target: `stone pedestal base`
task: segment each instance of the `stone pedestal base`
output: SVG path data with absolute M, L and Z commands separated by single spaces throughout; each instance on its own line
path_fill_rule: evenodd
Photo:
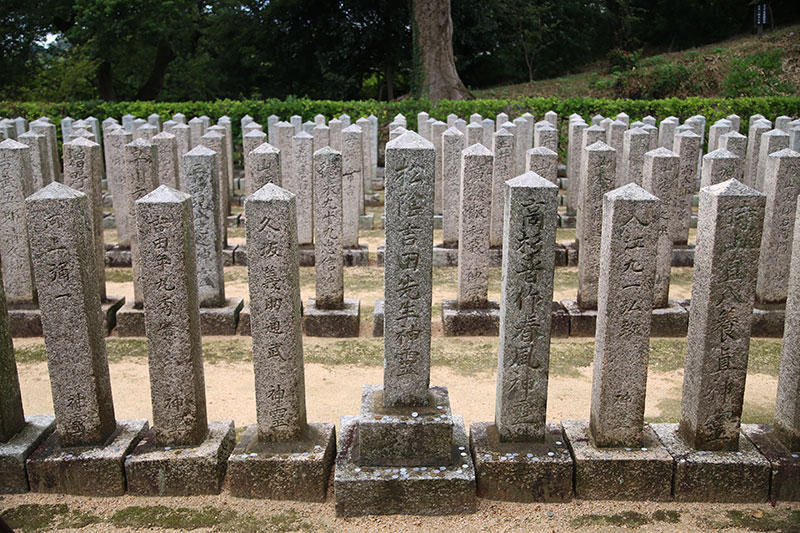
M 249 426 L 228 460 L 228 484 L 231 495 L 235 497 L 324 502 L 335 455 L 335 430 L 333 424 L 321 423 L 310 423 L 303 439 L 298 441 L 278 442 L 262 442 L 258 440 L 258 432 L 256 424 Z
M 237 334 L 243 336 L 251 336 L 251 317 L 249 304 L 243 306 L 242 310 L 240 311 L 237 329 Z
M 116 315 L 116 325 L 115 332 L 118 337 L 141 337 L 146 335 L 145 328 L 145 316 L 143 308 L 135 308 L 133 302 L 125 302 Z
M 43 335 L 43 331 L 41 319 L 41 312 L 38 307 L 27 307 L 11 308 L 8 310 L 9 316 L 9 326 L 12 337 L 37 337 Z M 105 301 L 101 303 L 101 310 L 103 314 L 104 324 L 104 330 L 107 336 L 113 330 L 116 325 L 116 316 L 118 311 L 125 303 L 125 297 L 120 297 L 109 296 Z
M 453 416 L 452 460 L 449 466 L 415 466 L 411 467 L 361 466 L 355 461 L 359 449 L 358 426 L 361 417 L 345 416 L 341 418 L 341 424 L 334 480 L 337 516 L 352 516 L 399 514 L 430 515 L 447 515 L 473 513 L 476 508 L 476 497 L 475 472 L 469 452 L 463 419 L 459 416 Z
M 369 252 L 367 244 L 361 244 L 356 248 L 345 248 L 343 251 L 343 262 L 345 267 L 354 266 L 369 266 Z
M 298 253 L 299 265 L 302 267 L 306 267 L 315 266 L 315 259 L 314 244 L 300 244 L 298 248 Z
M 558 226 L 562 228 L 575 228 L 577 219 L 576 215 L 564 212 L 559 214 L 559 221 Z
M 478 422 L 470 425 L 470 448 L 476 469 L 477 495 L 485 499 L 520 502 L 563 502 L 571 500 L 573 496 L 573 461 L 561 429 L 558 424 L 547 423 L 547 430 L 544 441 L 527 443 L 519 442 L 500 442 L 496 426 L 492 423 Z
M 689 315 L 688 310 L 688 300 L 685 301 L 686 306 L 684 306 L 684 301 L 668 300 L 668 307 L 660 308 L 654 308 L 652 311 L 651 330 L 650 337 L 683 337 L 687 336 Z
M 344 298 L 344 308 L 333 310 L 317 308 L 315 299 L 310 297 L 304 309 L 303 326 L 304 335 L 318 337 L 358 337 L 360 326 L 360 300 Z
M 367 207 L 376 207 L 383 206 L 383 202 L 381 199 L 379 194 L 375 193 L 366 193 L 364 196 L 364 205 Z
M 453 267 L 458 265 L 458 248 L 457 243 L 452 246 L 442 244 L 434 246 L 432 264 L 435 267 Z
M 695 248 L 694 244 L 685 244 L 681 245 L 674 245 L 672 252 L 671 266 L 676 267 L 692 267 L 694 264 L 694 258 Z
M 575 493 L 577 498 L 603 500 L 638 500 L 667 501 L 671 499 L 671 494 L 673 471 L 673 458 L 662 445 L 652 428 L 645 423 L 642 447 L 630 448 L 597 448 L 590 442 L 589 421 L 565 421 L 561 425 L 573 456 L 575 467 Z
M 498 301 L 488 300 L 486 308 L 459 308 L 456 300 L 442 300 L 442 319 L 444 336 L 497 336 L 499 332 L 500 307 Z
M 26 471 L 26 461 L 35 448 L 47 437 L 51 434 L 55 427 L 55 418 L 51 415 L 33 415 L 25 417 L 26 423 L 20 431 L 6 442 L 0 442 L 0 494 L 19 493 L 27 492 L 29 487 Z
M 490 266 L 498 267 L 502 265 L 502 247 L 490 247 L 489 252 L 490 262 Z
M 235 260 L 236 250 L 238 249 L 238 245 L 226 245 L 222 251 L 223 259 L 223 266 L 232 266 L 235 264 Z
M 376 258 L 377 266 L 382 267 L 385 265 L 385 242 L 378 245 L 376 252 Z
M 569 316 L 569 335 L 577 337 L 594 337 L 595 333 L 597 318 L 597 310 L 583 310 L 579 307 L 576 299 L 568 299 L 560 302 L 567 312 Z
M 783 333 L 785 317 L 785 304 L 765 306 L 757 303 L 753 310 L 753 317 L 751 325 L 751 336 L 756 337 L 782 337 Z
M 570 317 L 565 307 L 559 302 L 552 302 L 551 327 L 551 337 L 565 338 L 570 336 Z
M 105 266 L 110 267 L 131 267 L 131 253 L 129 245 L 121 245 L 117 243 L 106 243 L 105 248 Z
M 122 496 L 126 491 L 124 460 L 148 430 L 148 422 L 144 420 L 123 420 L 117 422 L 117 429 L 105 444 L 97 447 L 76 447 L 62 448 L 59 443 L 58 432 L 54 432 L 32 453 L 27 462 L 27 472 L 31 491 L 37 492 L 95 496 Z
M 359 230 L 374 230 L 374 213 L 368 213 L 363 215 L 360 215 L 359 220 Z
M 747 503 L 766 502 L 769 496 L 770 476 L 770 464 L 744 435 L 740 434 L 739 443 L 739 451 L 698 451 L 689 447 L 677 432 L 678 424 L 653 424 L 652 426 L 658 437 L 674 459 L 675 463 L 673 486 L 673 496 L 676 501 Z
M 373 337 L 383 337 L 384 333 L 384 299 L 377 299 L 375 302 L 373 312 Z
M 744 435 L 756 446 L 758 450 L 770 463 L 772 472 L 770 488 L 770 498 L 771 502 L 782 501 L 800 501 L 800 450 L 790 451 L 778 439 L 773 432 L 773 426 L 753 424 L 743 424 L 741 428 Z
M 226 298 L 224 307 L 200 307 L 200 328 L 202 336 L 225 335 L 235 335 L 240 313 L 244 304 L 243 298 Z
M 215 421 L 208 424 L 208 434 L 204 442 L 196 446 L 156 446 L 153 442 L 153 429 L 147 433 L 125 461 L 125 471 L 128 493 L 145 496 L 185 496 L 211 494 L 219 494 L 224 480 L 228 457 L 235 446 L 235 434 L 233 421 Z

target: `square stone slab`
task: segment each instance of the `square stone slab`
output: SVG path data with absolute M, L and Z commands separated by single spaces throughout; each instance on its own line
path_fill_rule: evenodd
M 235 263 L 235 259 L 236 249 L 239 247 L 236 245 L 228 245 L 222 250 L 223 260 L 223 266 L 233 266 Z
M 17 493 L 26 493 L 29 487 L 26 471 L 26 461 L 35 448 L 48 436 L 55 430 L 55 418 L 51 415 L 32 415 L 25 417 L 26 423 L 20 431 L 6 442 L 0 442 L 0 494 Z
M 678 424 L 653 424 L 652 426 L 658 437 L 675 460 L 673 497 L 677 501 L 748 503 L 757 503 L 766 502 L 769 494 L 770 478 L 770 463 L 744 435 L 740 433 L 739 444 L 739 451 L 698 451 L 689 447 L 677 433 Z
M 9 315 L 9 326 L 12 337 L 35 337 L 43 335 L 40 308 L 31 306 L 29 307 L 10 308 L 8 311 Z M 109 334 L 116 324 L 116 314 L 125 302 L 125 298 L 109 296 L 106 301 L 101 303 L 101 309 L 103 313 L 104 325 L 104 331 Z
M 363 466 L 356 463 L 353 458 L 358 455 L 359 440 L 357 427 L 364 417 L 344 416 L 341 420 L 339 441 L 334 479 L 335 505 L 337 516 L 351 516 L 401 514 L 428 515 L 448 515 L 473 513 L 476 509 L 476 495 L 475 472 L 469 451 L 463 420 L 460 416 L 453 416 L 454 429 L 450 463 L 445 466 L 409 466 L 405 467 Z
M 302 267 L 310 267 L 315 266 L 315 259 L 314 244 L 301 244 L 298 248 L 298 253 L 299 265 Z
M 689 315 L 688 310 L 678 301 L 670 299 L 667 307 L 661 308 L 652 308 L 651 337 L 683 337 L 687 336 Z
M 343 265 L 346 267 L 365 266 L 369 266 L 369 254 L 368 245 L 364 244 L 360 244 L 357 248 L 344 248 L 343 253 Z
M 257 425 L 250 425 L 247 429 L 228 460 L 228 483 L 230 494 L 236 497 L 324 502 L 335 455 L 335 429 L 333 424 L 321 423 L 310 423 L 303 439 L 298 441 L 278 442 L 259 442 Z
M 119 496 L 125 493 L 124 459 L 146 433 L 149 427 L 147 420 L 122 420 L 117 422 L 117 429 L 105 444 L 97 447 L 78 447 L 62 448 L 59 443 L 58 431 L 54 431 L 31 455 L 27 461 L 28 481 L 32 492 L 54 493 L 96 496 Z
M 237 328 L 237 334 L 243 336 L 251 336 L 251 317 L 249 304 L 245 304 L 239 314 L 239 318 Z
M 135 308 L 133 302 L 126 302 L 118 311 L 116 315 L 116 327 L 114 331 L 117 336 L 122 337 L 141 337 L 145 336 L 145 317 L 143 308 Z
M 743 433 L 757 448 L 760 453 L 770 462 L 772 473 L 770 488 L 770 501 L 800 501 L 800 451 L 789 451 L 773 432 L 773 425 L 743 424 L 741 428 Z
M 204 442 L 196 446 L 184 446 L 170 447 L 156 446 L 153 442 L 153 429 L 149 431 L 125 460 L 125 471 L 128 493 L 136 495 L 151 496 L 185 496 L 209 494 L 219 494 L 224 480 L 228 457 L 234 448 L 235 442 L 235 433 L 233 421 L 213 421 L 208 424 L 208 434 Z
M 753 312 L 753 317 L 751 325 L 751 336 L 756 337 L 775 337 L 779 338 L 783 336 L 783 332 L 785 319 L 785 305 L 777 305 L 766 308 L 754 307 Z
M 363 389 L 360 416 L 357 432 L 360 444 L 352 456 L 352 460 L 360 465 L 391 466 L 440 466 L 450 464 L 451 458 L 454 422 L 450 408 L 448 390 L 444 387 L 430 387 L 428 405 L 410 408 L 402 407 L 387 408 L 383 406 L 383 387 L 378 385 L 365 385 Z
M 694 258 L 695 248 L 694 244 L 684 244 L 682 245 L 673 245 L 671 264 L 674 267 L 693 267 L 694 263 Z
M 203 336 L 226 335 L 235 335 L 240 313 L 244 305 L 244 298 L 227 298 L 223 307 L 200 307 L 200 321 L 201 333 Z
M 495 423 L 477 422 L 470 425 L 470 447 L 476 471 L 477 495 L 485 499 L 520 502 L 563 502 L 571 500 L 573 496 L 573 461 L 559 424 L 548 423 L 544 442 L 500 442 Z
M 649 425 L 645 424 L 642 447 L 632 448 L 597 448 L 590 442 L 589 421 L 563 420 L 562 427 L 568 444 L 571 450 L 575 466 L 575 493 L 577 498 L 584 499 L 611 500 L 638 500 L 667 501 L 671 499 L 671 491 L 673 471 L 673 459 L 661 443 Z
M 435 267 L 453 267 L 458 265 L 458 245 L 450 247 L 451 246 L 446 247 L 442 244 L 438 245 L 434 246 L 432 264 Z
M 316 308 L 316 299 L 309 298 L 304 309 L 303 324 L 304 335 L 316 337 L 358 337 L 360 328 L 360 300 L 345 298 L 343 308 L 334 310 Z
M 369 213 L 362 215 L 360 215 L 359 220 L 359 230 L 371 230 L 375 229 L 374 226 L 374 213 Z
M 383 337 L 384 333 L 384 309 L 385 299 L 376 299 L 374 306 L 373 313 L 373 337 Z
M 496 300 L 488 300 L 486 308 L 459 308 L 457 300 L 443 300 L 441 305 L 444 336 L 495 336 L 499 335 L 500 306 Z
M 569 326 L 570 336 L 577 337 L 594 337 L 595 333 L 597 318 L 597 310 L 582 310 L 578 305 L 576 299 L 567 299 L 560 302 L 567 312 L 569 316 Z

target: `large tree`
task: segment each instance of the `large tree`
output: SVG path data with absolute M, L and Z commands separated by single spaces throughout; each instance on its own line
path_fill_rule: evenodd
M 450 10 L 450 0 L 413 0 L 413 15 L 415 27 L 415 37 L 419 52 L 422 71 L 421 95 L 435 100 L 444 99 L 464 99 L 473 97 L 463 84 L 456 69 L 452 43 L 453 27 Z

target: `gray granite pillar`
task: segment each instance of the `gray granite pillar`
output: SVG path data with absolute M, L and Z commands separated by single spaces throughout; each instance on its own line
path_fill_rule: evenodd
M 134 211 L 135 202 L 153 190 L 158 186 L 158 178 L 157 155 L 155 146 L 141 139 L 137 139 L 124 146 L 125 164 L 125 189 L 127 196 L 128 225 L 134 288 L 134 307 L 141 309 L 143 301 L 141 275 L 141 264 L 139 252 L 138 233 Z
M 547 121 L 542 121 L 537 123 L 534 129 L 534 147 L 545 147 L 552 151 L 557 152 L 558 146 L 558 131 Z
M 700 136 L 691 131 L 683 131 L 676 134 L 674 138 L 673 151 L 679 156 L 679 163 L 677 187 L 680 199 L 675 232 L 672 236 L 674 245 L 687 245 L 688 237 L 691 221 L 693 197 L 697 184 L 697 160 L 702 149 Z
M 334 118 L 328 122 L 329 132 L 329 146 L 333 149 L 337 151 L 341 151 L 342 147 L 342 137 L 343 125 L 340 119 Z
M 434 213 L 439 214 L 443 213 L 442 191 L 443 193 L 442 180 L 442 136 L 447 127 L 445 122 L 437 121 L 431 124 L 430 134 L 431 136 L 430 140 L 433 144 L 436 152 L 435 169 L 434 202 Z
M 270 144 L 264 142 L 248 153 L 245 158 L 245 176 L 246 194 L 249 196 L 262 187 L 267 183 L 271 183 L 280 186 L 282 182 L 281 175 L 281 155 L 279 150 Z
M 0 445 L 8 441 L 22 429 L 26 423 L 24 414 L 13 344 L 9 324 L 9 319 L 2 279 L 2 272 L 0 272 Z M 5 486 L 1 482 L 0 487 Z
M 339 309 L 343 307 L 343 289 L 342 178 L 342 155 L 328 146 L 314 153 L 313 157 L 315 221 L 314 230 L 315 244 L 314 248 L 315 256 L 316 290 L 315 306 L 320 309 Z
M 570 120 L 568 128 L 567 167 L 568 186 L 567 191 L 567 205 L 566 210 L 568 215 L 575 215 L 579 206 L 579 188 L 581 161 L 583 145 L 582 146 L 583 131 L 589 126 L 581 120 Z
M 756 171 L 756 176 L 755 189 L 763 192 L 765 172 L 769 155 L 780 150 L 789 147 L 789 135 L 782 130 L 776 128 L 762 134 L 759 149 Z
M 228 182 L 225 173 L 227 168 L 227 164 L 225 156 L 224 135 L 222 132 L 212 130 L 202 136 L 199 143 L 213 151 L 217 154 L 217 173 L 218 183 L 217 183 L 219 199 L 218 208 L 220 212 L 220 237 L 223 248 L 227 245 L 227 224 L 226 224 L 229 202 L 229 193 Z
M 360 199 L 363 199 L 362 189 L 363 161 L 362 155 L 363 151 L 363 137 L 362 130 L 356 125 L 352 125 L 342 130 L 342 150 L 341 154 L 342 180 L 341 188 L 342 192 L 342 230 L 343 246 L 347 248 L 358 246 L 358 232 L 360 213 Z
M 35 304 L 37 297 L 25 218 L 25 200 L 33 191 L 30 156 L 30 147 L 12 139 L 6 139 L 0 143 L 0 255 L 5 294 L 9 306 Z
M 744 179 L 743 183 L 750 187 L 755 187 L 756 182 L 758 159 L 759 157 L 762 134 L 770 130 L 773 127 L 770 121 L 763 119 L 754 119 L 751 117 L 749 124 L 748 137 L 745 164 Z
M 454 246 L 458 241 L 460 214 L 461 164 L 461 153 L 465 146 L 465 136 L 455 126 L 444 131 L 442 148 L 443 152 L 442 160 L 443 168 L 443 218 L 442 222 L 443 238 L 444 247 Z
M 514 135 L 502 128 L 495 133 L 493 142 L 494 164 L 491 194 L 490 232 L 489 237 L 490 247 L 502 247 L 504 183 L 514 177 L 513 174 L 515 157 L 514 152 L 515 148 Z
M 630 183 L 642 184 L 642 169 L 644 161 L 644 154 L 650 150 L 650 135 L 642 128 L 633 128 L 625 132 L 623 143 L 623 157 L 622 159 L 625 170 L 622 174 L 623 182 L 617 182 L 617 187 Z
M 202 143 L 201 139 L 205 133 L 205 128 L 202 120 L 198 117 L 194 117 L 188 121 L 188 125 L 190 129 L 190 138 L 191 142 L 190 147 L 193 148 Z
M 314 140 L 314 152 L 326 146 L 330 146 L 330 128 L 325 124 L 315 126 L 312 133 Z
M 156 147 L 158 162 L 158 183 L 176 189 L 181 189 L 181 185 L 179 179 L 179 162 L 178 158 L 176 137 L 172 134 L 166 132 L 162 132 L 153 136 L 151 141 Z
M 493 143 L 493 138 L 495 131 L 495 127 L 494 120 L 489 118 L 484 118 L 481 123 L 483 128 L 483 137 L 482 144 L 488 148 L 492 149 Z
M 178 123 L 170 129 L 169 133 L 171 133 L 175 136 L 176 142 L 176 153 L 178 164 L 178 183 L 182 190 L 184 186 L 184 182 L 183 167 L 182 163 L 184 155 L 192 149 L 190 135 L 190 129 L 188 125 L 182 123 Z
M 526 172 L 531 171 L 554 184 L 557 184 L 557 177 L 558 155 L 555 151 L 543 146 L 539 146 L 528 150 L 526 156 Z
M 47 160 L 48 162 L 47 144 L 45 136 L 32 131 L 28 131 L 17 136 L 18 142 L 27 145 L 30 149 L 31 169 L 33 193 L 50 183 L 50 177 L 47 173 Z
M 364 212 L 364 194 L 373 194 L 371 169 L 372 167 L 372 159 L 370 151 L 371 147 L 371 123 L 367 118 L 361 117 L 356 122 L 356 126 L 360 128 L 362 133 L 362 189 L 363 193 L 360 198 L 360 214 Z
M 39 120 L 30 123 L 30 129 L 35 133 L 44 135 L 46 139 L 47 151 L 48 155 L 47 160 L 47 173 L 49 182 L 57 181 L 61 181 L 61 169 L 58 154 L 58 149 L 56 131 L 55 125 Z
M 278 146 L 278 131 L 277 126 L 279 122 L 279 118 L 275 114 L 268 116 L 267 121 L 267 126 L 268 142 L 274 146 Z
M 466 146 L 471 146 L 475 144 L 483 144 L 483 135 L 484 131 L 483 126 L 479 123 L 470 123 L 466 128 Z
M 105 149 L 108 154 L 108 163 L 106 167 L 106 172 L 109 189 L 112 195 L 112 206 L 114 210 L 114 220 L 117 233 L 117 243 L 124 248 L 130 245 L 130 235 L 129 212 L 126 185 L 126 166 L 125 146 L 132 141 L 132 134 L 121 127 L 111 132 L 106 139 Z
M 730 179 L 736 178 L 740 173 L 742 161 L 734 154 L 723 149 L 717 149 L 703 156 L 703 163 L 700 187 L 704 187 L 721 183 Z
M 292 137 L 291 144 L 292 169 L 291 176 L 293 183 L 293 191 L 296 196 L 296 202 L 298 241 L 300 245 L 310 245 L 314 240 L 314 206 L 315 202 L 314 193 L 315 181 L 314 177 L 313 144 L 313 137 L 305 132 L 301 131 Z M 285 180 L 285 176 L 281 177 Z

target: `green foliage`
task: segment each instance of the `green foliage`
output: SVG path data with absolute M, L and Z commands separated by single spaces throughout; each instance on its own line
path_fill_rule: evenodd
M 771 50 L 758 53 L 742 58 L 730 58 L 728 74 L 722 84 L 723 95 L 729 97 L 752 96 L 763 96 L 775 94 L 792 94 L 793 90 L 790 84 L 778 78 L 782 68 L 782 50 Z

